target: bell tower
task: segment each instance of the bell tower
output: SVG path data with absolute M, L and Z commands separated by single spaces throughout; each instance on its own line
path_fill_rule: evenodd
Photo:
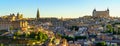
M 37 13 L 36 18 L 39 19 L 40 17 L 39 9 L 37 9 Z

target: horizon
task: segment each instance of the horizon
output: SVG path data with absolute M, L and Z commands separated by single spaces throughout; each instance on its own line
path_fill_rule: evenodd
M 119 17 L 120 13 L 119 14 L 120 10 L 119 8 L 120 8 L 119 4 L 120 4 L 118 0 L 0 0 L 0 7 L 1 5 L 0 10 L 0 16 L 9 15 L 10 13 L 14 13 L 17 14 L 19 12 L 21 15 L 22 13 L 25 18 L 34 18 L 36 17 L 37 9 L 39 8 L 40 13 L 40 17 L 51 17 L 62 18 L 60 17 L 67 18 L 75 18 L 82 17 L 86 15 L 92 15 L 92 12 L 95 7 L 97 11 L 103 11 L 107 9 L 108 7 L 110 11 L 110 16 Z

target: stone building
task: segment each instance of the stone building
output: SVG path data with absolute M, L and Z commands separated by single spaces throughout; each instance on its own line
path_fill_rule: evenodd
M 19 20 L 22 19 L 22 15 L 18 14 L 17 15 L 16 17 L 14 14 L 10 14 L 10 15 L 0 17 L 0 30 L 7 30 L 11 27 L 15 28 L 13 29 L 18 29 L 27 30 L 28 25 L 27 21 L 23 20 Z
M 96 11 L 96 9 L 94 9 L 92 14 L 94 18 L 95 17 L 101 17 L 108 18 L 110 16 L 109 13 L 109 9 L 108 9 L 104 11 Z

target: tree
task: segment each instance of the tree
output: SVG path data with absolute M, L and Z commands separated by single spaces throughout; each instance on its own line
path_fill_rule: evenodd
M 33 32 L 31 32 L 29 38 L 30 38 L 34 39 L 35 37 L 35 33 Z
M 13 26 L 10 26 L 9 28 L 11 35 L 12 33 L 13 28 L 14 30 Z
M 96 46 L 107 46 L 106 42 L 105 41 L 101 41 L 103 42 L 96 43 Z
M 86 36 L 75 36 L 75 40 L 82 39 L 86 39 Z
M 111 26 L 110 24 L 106 26 L 108 30 L 105 32 L 109 33 L 113 33 L 114 31 L 114 27 L 113 29 L 112 24 Z
M 32 39 L 30 40 L 35 40 L 43 42 L 47 40 L 48 38 L 47 34 L 45 34 L 41 32 L 36 33 L 34 32 L 29 33 L 31 34 L 27 33 L 19 34 L 19 32 L 17 32 L 13 35 L 19 37 L 24 37 L 25 38 L 26 37 Z
M 43 32 L 38 32 L 37 37 L 38 35 L 37 40 L 44 41 L 45 41 L 49 38 L 48 37 L 47 35 L 42 33 Z
M 14 33 L 14 36 L 17 36 L 21 35 L 20 32 L 21 31 L 18 31 Z
M 77 26 L 73 26 L 69 28 L 72 30 L 78 31 L 79 27 Z

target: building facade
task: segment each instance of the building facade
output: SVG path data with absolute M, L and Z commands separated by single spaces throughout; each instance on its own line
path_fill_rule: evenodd
M 109 13 L 109 9 L 108 9 L 104 11 L 96 11 L 96 9 L 94 9 L 92 14 L 94 18 L 95 17 L 105 17 L 105 18 L 110 16 Z
M 18 13 L 16 17 L 14 14 L 11 14 L 6 16 L 0 17 L 0 30 L 7 30 L 11 27 L 13 27 L 15 29 L 21 29 L 29 27 L 28 26 L 28 25 L 27 21 L 23 20 L 19 20 L 22 19 L 22 15 L 18 15 Z

